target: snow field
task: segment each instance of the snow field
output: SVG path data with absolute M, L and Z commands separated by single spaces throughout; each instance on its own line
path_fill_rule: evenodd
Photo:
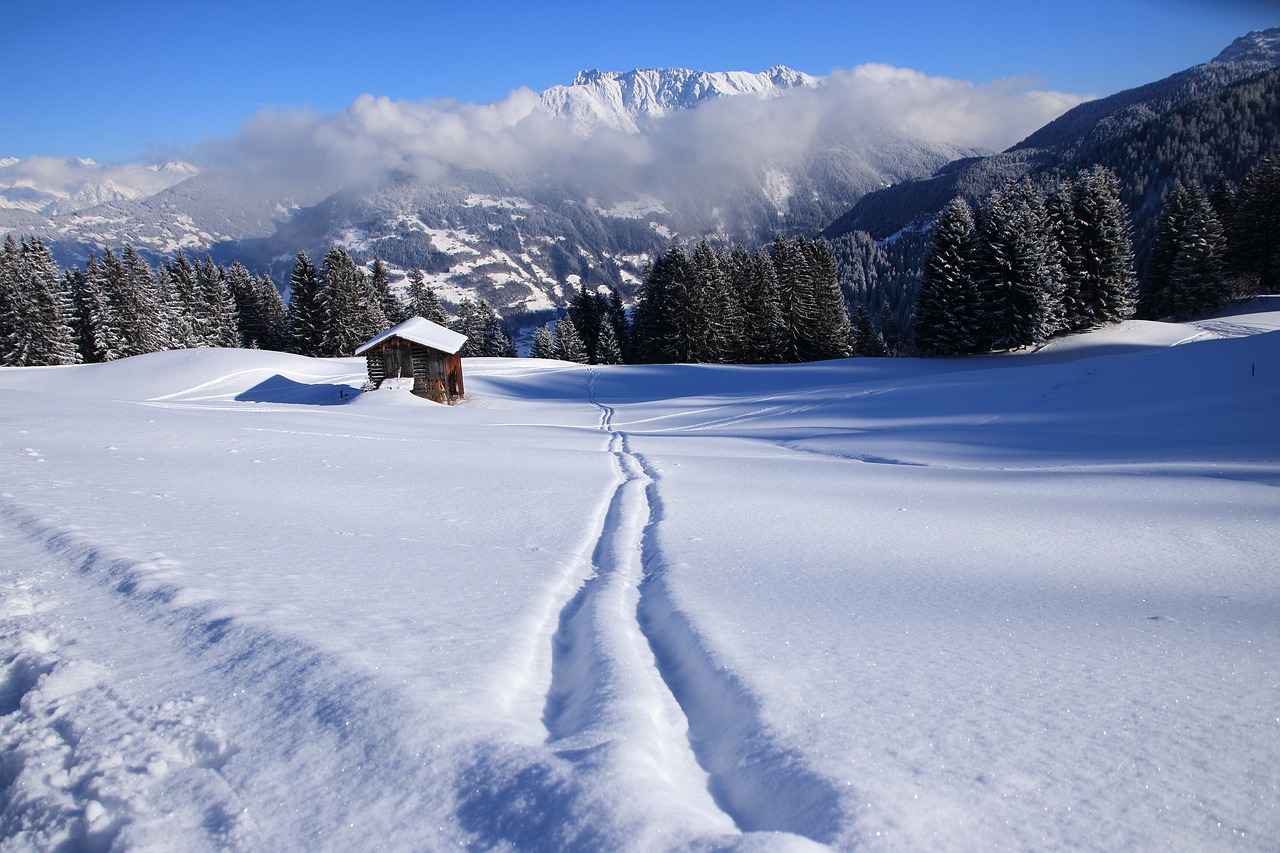
M 1055 343 L 1039 353 L 947 361 L 863 360 L 783 367 L 587 367 L 526 360 L 468 360 L 468 402 L 449 409 L 391 390 L 358 395 L 362 363 L 215 349 L 163 354 L 92 367 L 12 369 L 0 373 L 0 776 L 3 849 L 621 849 L 1265 849 L 1280 834 L 1279 597 L 1273 554 L 1280 528 L 1280 340 L 1268 301 L 1245 313 L 1191 326 L 1134 323 Z

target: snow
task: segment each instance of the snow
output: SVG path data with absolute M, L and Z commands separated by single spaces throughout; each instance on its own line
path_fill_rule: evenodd
M 369 341 L 357 348 L 355 355 L 359 355 L 390 337 L 399 337 L 450 354 L 458 352 L 467 340 L 466 336 L 421 317 L 414 316 L 377 335 Z
M 1055 342 L 1037 352 L 951 360 L 852 360 L 793 366 L 585 366 L 533 360 L 466 359 L 467 401 L 448 408 L 393 389 L 360 394 L 364 361 L 210 349 L 155 354 L 102 365 L 0 370 L 0 776 L 4 849 L 250 850 L 595 849 L 883 850 L 1124 849 L 1270 850 L 1280 833 L 1280 617 L 1274 550 L 1280 533 L 1280 298 L 1268 297 L 1235 314 L 1193 324 L 1132 322 Z

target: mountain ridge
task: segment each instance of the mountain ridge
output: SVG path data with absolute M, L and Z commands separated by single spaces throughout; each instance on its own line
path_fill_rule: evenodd
M 874 239 L 884 239 L 906 228 L 925 225 L 954 197 L 961 194 L 972 200 L 1005 180 L 1049 168 L 1059 162 L 1080 161 L 1082 151 L 1095 149 L 1203 96 L 1280 67 L 1280 27 L 1242 35 L 1211 60 L 1153 82 L 1080 104 L 999 154 L 945 165 L 934 175 L 867 194 L 821 232 L 831 240 L 855 230 L 867 231 Z

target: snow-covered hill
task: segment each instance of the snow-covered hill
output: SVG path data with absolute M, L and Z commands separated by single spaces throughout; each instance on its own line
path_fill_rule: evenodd
M 1280 660 L 1280 589 L 1274 555 L 1280 529 L 1280 298 L 1193 325 L 1134 322 L 1057 342 L 1038 353 L 947 360 L 863 359 L 802 365 L 595 367 L 526 360 L 467 360 L 468 401 L 449 409 L 392 390 L 359 394 L 363 363 L 229 349 L 168 352 L 92 366 L 0 369 L 0 820 L 6 850 L 445 850 L 734 850 L 1271 849 L 1280 832 L 1280 740 L 1275 737 L 1276 660 Z

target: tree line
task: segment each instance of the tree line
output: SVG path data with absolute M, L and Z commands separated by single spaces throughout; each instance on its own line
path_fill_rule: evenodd
M 1223 180 L 1208 194 L 1196 183 L 1177 185 L 1165 205 L 1146 276 L 1138 287 L 1127 207 L 1115 174 L 1098 165 L 1041 189 L 1025 177 L 1008 183 L 971 206 L 963 197 L 954 199 L 935 224 L 922 254 L 909 239 L 885 246 L 841 238 L 839 254 L 824 240 L 778 238 L 754 253 L 741 246 L 672 245 L 646 268 L 635 308 L 628 313 L 617 290 L 591 292 L 582 284 L 554 327 L 536 330 L 531 356 L 589 363 L 790 363 L 860 355 L 953 355 L 1037 345 L 1059 333 L 1085 329 L 1126 317 L 1186 319 L 1274 286 L 1280 270 L 1280 158 L 1260 160 L 1238 186 Z M 497 312 L 482 299 L 463 299 L 452 320 L 419 269 L 411 270 L 404 301 L 391 292 L 386 265 L 376 258 L 367 272 L 341 247 L 332 247 L 317 267 L 303 250 L 294 259 L 287 305 L 268 275 L 252 275 L 243 265 L 191 260 L 180 250 L 154 270 L 132 246 L 90 254 L 87 265 L 60 273 L 49 249 L 37 238 L 7 236 L 0 254 L 0 366 L 101 362 L 159 350 L 205 346 L 273 349 L 320 357 L 348 356 L 359 344 L 409 316 L 421 316 L 467 335 L 463 356 L 515 356 L 515 347 Z M 894 268 L 904 263 L 919 271 L 911 288 L 890 287 Z
M 366 273 L 342 246 L 329 249 L 318 268 L 303 250 L 296 257 L 290 277 L 290 298 L 287 305 L 268 275 L 253 276 L 238 260 L 226 268 L 208 257 L 194 262 L 180 250 L 154 270 L 130 244 L 117 252 L 91 253 L 85 267 L 60 272 L 48 247 L 40 239 L 8 236 L 0 253 L 0 366 L 29 366 L 101 362 L 157 351 L 207 346 L 261 348 L 321 357 L 349 356 L 357 346 L 388 327 L 416 314 L 457 330 L 469 337 L 462 354 L 514 356 L 514 348 L 496 311 L 482 300 L 464 299 L 452 321 L 420 270 L 410 271 L 406 304 L 391 291 L 386 266 L 377 258 Z
M 914 350 L 921 355 L 952 355 L 1036 345 L 1059 333 L 1082 330 L 1127 317 L 1184 320 L 1216 310 L 1229 301 L 1253 295 L 1275 285 L 1280 268 L 1280 161 L 1271 156 L 1258 162 L 1239 186 L 1223 180 L 1208 194 L 1197 183 L 1176 185 L 1161 216 L 1147 273 L 1139 285 L 1134 266 L 1129 210 L 1121 199 L 1121 185 L 1112 171 L 1096 165 L 1041 192 L 1025 177 L 988 194 L 975 212 L 963 198 L 954 199 L 934 226 L 931 249 L 924 266 L 913 316 Z
M 1228 301 L 1247 297 L 1274 288 L 1280 275 L 1280 156 L 1264 157 L 1249 171 L 1239 186 L 1223 179 L 1209 194 L 1196 182 L 1175 185 L 1161 218 L 1137 307 L 1137 316 L 1152 319 L 1168 316 L 1180 320 L 1216 310 Z
M 846 357 L 856 353 L 859 340 L 838 282 L 836 257 L 827 241 L 777 237 L 770 246 L 752 253 L 740 245 L 713 247 L 705 239 L 690 250 L 676 242 L 648 266 L 629 317 L 616 290 L 593 294 L 581 287 L 565 315 L 550 329 L 537 330 L 531 356 L 592 363 L 789 363 Z
M 1042 193 L 1026 178 L 1014 180 L 987 196 L 976 212 L 958 196 L 946 208 L 935 227 L 932 250 L 925 263 L 913 321 L 914 347 L 922 355 L 954 355 L 1037 345 L 1062 332 L 1085 329 L 1128 316 L 1134 307 L 1136 283 L 1127 212 L 1119 197 L 1119 183 L 1112 172 L 1095 167 Z

